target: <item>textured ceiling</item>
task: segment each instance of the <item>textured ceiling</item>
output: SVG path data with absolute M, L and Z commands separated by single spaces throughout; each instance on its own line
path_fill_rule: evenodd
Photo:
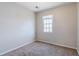
M 67 4 L 69 2 L 18 2 L 18 4 L 22 5 L 35 12 L 37 12 L 51 8 L 53 8 L 60 5 Z M 38 6 L 38 8 L 34 8 L 37 6 Z

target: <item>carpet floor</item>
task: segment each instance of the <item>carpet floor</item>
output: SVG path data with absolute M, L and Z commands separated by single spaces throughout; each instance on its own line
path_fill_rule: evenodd
M 78 55 L 76 50 L 75 49 L 67 48 L 55 45 L 42 42 L 33 42 L 33 43 L 26 45 L 20 48 L 5 54 L 2 56 L 77 56 Z

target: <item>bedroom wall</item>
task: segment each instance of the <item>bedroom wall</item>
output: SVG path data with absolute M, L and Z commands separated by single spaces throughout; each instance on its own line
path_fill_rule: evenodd
M 42 11 L 38 13 L 36 13 L 37 18 L 36 21 L 37 36 L 37 40 L 36 38 L 37 41 L 41 41 L 49 43 L 58 45 L 67 47 L 76 49 L 77 47 L 77 43 L 76 45 L 77 41 L 77 8 L 76 3 L 71 3 L 71 4 L 59 6 L 60 7 L 53 8 L 48 10 Z M 43 22 L 41 18 L 43 16 L 47 16 L 48 15 L 53 15 L 54 19 L 53 17 L 53 32 L 51 33 L 47 33 L 43 32 L 43 25 L 42 24 Z
M 77 51 L 79 55 L 79 3 L 77 3 Z
M 31 11 L 24 7 L 20 5 L 15 3 L 11 3 L 10 1 L 10 3 L 4 2 L 5 3 L 1 2 L 0 3 L 0 54 L 4 53 L 12 49 L 14 49 L 18 47 L 24 45 L 22 44 L 27 44 L 33 42 L 35 37 L 35 17 L 34 12 Z

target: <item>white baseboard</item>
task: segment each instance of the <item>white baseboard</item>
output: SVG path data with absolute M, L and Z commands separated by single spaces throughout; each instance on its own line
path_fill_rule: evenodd
M 46 41 L 40 39 L 36 41 L 46 42 L 47 43 L 56 45 L 69 48 L 76 49 L 77 51 L 77 48 L 64 45 L 53 43 Z
M 4 52 L 0 54 L 0 56 L 12 51 L 22 47 L 29 44 L 34 42 L 35 41 L 31 41 L 27 43 L 25 43 L 19 46 L 9 50 Z

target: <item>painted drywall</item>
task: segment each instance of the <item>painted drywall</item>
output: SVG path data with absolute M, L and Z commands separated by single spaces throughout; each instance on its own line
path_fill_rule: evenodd
M 59 6 L 58 7 L 47 10 L 37 13 L 36 14 L 37 18 L 36 16 L 37 20 L 36 18 L 36 25 L 37 35 L 37 39 L 35 40 L 40 41 L 41 41 L 49 43 L 63 46 L 76 49 L 77 45 L 76 46 L 77 40 L 77 24 L 76 26 L 77 20 L 77 10 L 76 3 L 71 3 L 71 4 Z M 43 20 L 41 18 L 42 16 L 46 16 L 47 15 L 53 15 L 53 32 L 51 33 L 47 33 L 43 32 Z
M 21 45 L 22 46 L 24 44 L 26 44 L 34 41 L 35 35 L 35 17 L 34 12 L 33 12 L 22 6 L 15 3 L 11 3 L 10 1 L 10 3 L 4 2 L 5 3 L 1 2 L 0 3 L 0 54 L 6 52 L 6 51 L 14 49 Z
M 77 3 L 77 51 L 79 55 L 79 3 Z

